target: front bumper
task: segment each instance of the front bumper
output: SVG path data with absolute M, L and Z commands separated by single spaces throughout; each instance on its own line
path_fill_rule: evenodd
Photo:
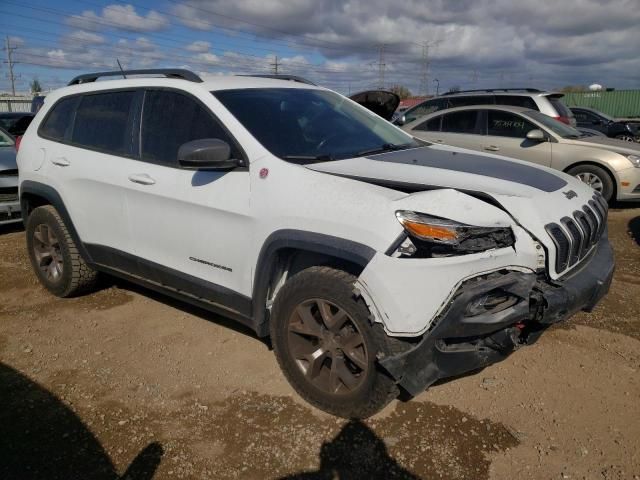
M 21 221 L 21 212 L 20 203 L 18 201 L 14 202 L 0 203 L 0 225 L 5 224 L 13 223 Z
M 613 252 L 605 233 L 590 258 L 584 260 L 580 268 L 558 281 L 551 282 L 538 278 L 537 274 L 512 271 L 502 271 L 469 280 L 459 287 L 448 306 L 418 344 L 403 353 L 378 359 L 380 364 L 409 394 L 416 395 L 438 380 L 481 368 L 504 359 L 517 348 L 535 342 L 548 326 L 566 319 L 579 311 L 591 311 L 608 291 L 613 276 L 614 266 Z M 469 307 L 493 292 L 511 300 L 506 308 L 477 313 Z

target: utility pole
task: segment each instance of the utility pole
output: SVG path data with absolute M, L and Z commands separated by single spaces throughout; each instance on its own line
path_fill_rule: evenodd
M 435 84 L 436 82 L 436 96 L 440 95 L 439 94 L 439 79 L 435 78 L 433 81 Z
M 379 47 L 379 61 L 378 65 L 379 69 L 379 88 L 384 89 L 384 80 L 386 64 L 385 63 L 384 56 L 385 44 L 381 44 Z
M 424 96 L 428 96 L 428 78 L 429 56 L 429 50 L 430 44 L 422 44 L 422 58 L 423 62 L 422 67 L 422 74 L 420 90 Z
M 274 74 L 277 75 L 279 74 L 279 68 L 277 67 L 281 66 L 281 63 L 278 63 L 278 57 L 276 54 L 275 58 L 274 63 L 269 64 L 273 67 Z
M 6 45 L 5 49 L 7 53 L 7 61 L 2 62 L 8 64 L 9 73 L 7 77 L 11 80 L 12 95 L 15 96 L 15 81 L 16 77 L 13 72 L 13 67 L 14 63 L 12 59 L 12 52 L 18 48 L 10 46 L 10 41 L 8 36 L 6 36 Z

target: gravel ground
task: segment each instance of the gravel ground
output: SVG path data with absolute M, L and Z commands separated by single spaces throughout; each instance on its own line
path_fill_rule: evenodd
M 37 284 L 25 254 L 24 232 L 19 228 L 0 228 L 0 479 L 234 479 L 487 479 L 640 479 L 640 208 L 612 209 L 608 226 L 617 257 L 617 269 L 611 292 L 592 314 L 581 313 L 567 323 L 549 330 L 538 343 L 481 372 L 436 386 L 409 402 L 395 401 L 380 414 L 364 422 L 340 420 L 313 409 L 299 399 L 284 380 L 267 345 L 234 323 L 122 282 L 85 297 L 62 300 L 51 296 Z

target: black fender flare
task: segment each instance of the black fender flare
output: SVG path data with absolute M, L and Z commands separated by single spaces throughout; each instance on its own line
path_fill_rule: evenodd
M 53 187 L 42 183 L 29 180 L 25 180 L 20 185 L 20 199 L 21 211 L 24 225 L 26 226 L 28 215 L 28 200 L 24 194 L 33 195 L 44 199 L 56 209 L 62 218 L 78 249 L 85 262 L 91 265 L 93 264 L 92 259 L 80 238 L 77 232 L 66 207 L 59 193 Z
M 270 234 L 264 242 L 260 251 L 256 265 L 252 295 L 253 305 L 253 319 L 256 331 L 259 336 L 268 336 L 266 300 L 273 269 L 278 258 L 278 251 L 285 249 L 291 249 L 313 253 L 323 254 L 337 259 L 344 260 L 365 268 L 376 253 L 374 249 L 366 245 L 351 240 L 314 232 L 290 229 L 281 229 Z

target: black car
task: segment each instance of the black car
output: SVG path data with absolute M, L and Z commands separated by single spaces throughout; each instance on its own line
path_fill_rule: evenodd
M 23 135 L 35 115 L 34 113 L 26 112 L 0 112 L 0 127 L 4 129 L 13 136 L 15 137 Z
M 602 112 L 586 107 L 570 107 L 576 119 L 577 127 L 586 128 L 599 131 L 609 137 L 627 141 L 631 141 L 640 142 L 640 122 L 617 121 Z

